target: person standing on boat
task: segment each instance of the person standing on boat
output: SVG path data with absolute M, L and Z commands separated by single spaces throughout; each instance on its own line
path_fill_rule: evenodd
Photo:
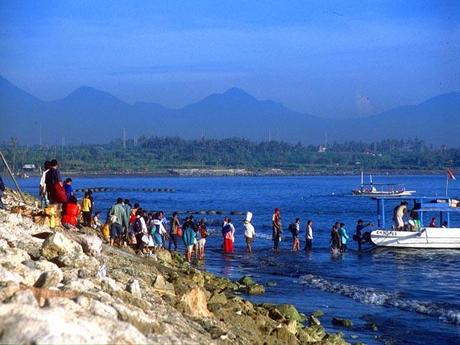
M 403 231 L 404 229 L 404 222 L 403 217 L 407 214 L 408 206 L 408 202 L 404 201 L 400 203 L 400 205 L 395 207 L 394 212 L 394 217 L 395 227 L 397 231 Z
M 255 229 L 251 222 L 253 214 L 251 212 L 247 212 L 246 217 L 244 221 L 244 223 L 245 233 L 244 231 L 246 246 L 246 252 L 251 254 L 252 250 L 251 246 L 255 235 Z
M 428 227 L 432 227 L 435 228 L 436 226 L 436 217 L 432 217 L 430 223 Z
M 272 228 L 273 232 L 272 235 L 272 239 L 274 244 L 273 249 L 276 252 L 280 251 L 279 250 L 279 244 L 281 240 L 281 234 L 282 230 L 281 217 L 280 210 L 279 208 L 275 208 L 274 213 L 272 216 Z
M 340 226 L 338 230 L 338 234 L 340 235 L 341 247 L 340 246 L 341 252 L 346 252 L 347 250 L 347 242 L 349 238 L 346 228 L 344 223 L 340 223 Z
M 313 234 L 313 230 L 312 228 L 313 224 L 312 220 L 308 220 L 307 222 L 306 229 L 306 236 L 305 251 L 310 252 L 312 249 Z

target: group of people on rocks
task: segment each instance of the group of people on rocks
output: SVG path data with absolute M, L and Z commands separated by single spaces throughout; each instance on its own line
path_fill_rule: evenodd
M 204 255 L 206 240 L 208 236 L 207 228 L 204 220 L 195 223 L 192 215 L 187 217 L 181 225 L 178 213 L 174 212 L 169 221 L 165 216 L 164 211 L 148 211 L 142 208 L 139 203 L 135 203 L 133 207 L 129 200 L 125 200 L 118 198 L 116 202 L 110 209 L 107 215 L 107 222 L 103 225 L 102 230 L 104 237 L 108 237 L 110 246 L 131 246 L 139 254 L 150 256 L 155 253 L 166 248 L 166 243 L 169 242 L 168 246 L 168 250 L 177 250 L 180 238 L 185 246 L 185 256 L 187 261 L 191 262 L 194 252 L 198 259 L 203 259 Z
M 60 173 L 58 161 L 54 159 L 50 161 L 48 160 L 44 163 L 44 167 L 39 186 L 39 193 L 41 201 L 41 207 L 46 208 L 50 206 L 53 208 L 53 212 L 60 213 L 62 225 L 66 227 L 77 227 L 80 215 L 82 218 L 82 224 L 85 226 L 99 227 L 101 224 L 99 218 L 100 213 L 96 212 L 93 219 L 94 199 L 91 191 L 86 192 L 80 206 L 74 192 L 72 185 L 73 182 L 71 178 L 67 178 L 63 181 Z

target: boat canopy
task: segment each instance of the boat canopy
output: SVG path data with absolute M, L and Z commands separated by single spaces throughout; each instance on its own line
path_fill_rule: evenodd
M 413 201 L 413 206 L 411 211 L 416 211 L 420 224 L 423 224 L 423 217 L 425 212 L 439 212 L 440 214 L 441 223 L 446 220 L 447 224 L 447 227 L 450 227 L 450 213 L 460 213 L 460 207 L 453 206 L 453 198 L 435 196 L 431 197 L 409 196 L 405 197 L 385 196 L 381 196 L 377 197 L 372 197 L 372 199 L 377 201 L 377 214 L 378 226 L 385 228 L 386 223 L 385 220 L 385 201 Z

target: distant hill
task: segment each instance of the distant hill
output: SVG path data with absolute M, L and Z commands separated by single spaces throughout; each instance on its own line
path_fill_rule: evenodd
M 460 146 L 460 91 L 434 97 L 420 104 L 400 107 L 367 118 L 329 119 L 301 113 L 291 110 L 279 103 L 268 100 L 259 100 L 242 90 L 234 87 L 221 94 L 213 94 L 197 102 L 178 109 L 169 109 L 154 103 L 142 103 L 128 104 L 106 92 L 85 86 L 77 89 L 63 99 L 48 102 L 42 101 L 17 87 L 4 78 L 0 77 L 0 111 L 1 117 L 0 142 L 16 136 L 22 144 L 38 144 L 41 126 L 42 143 L 59 144 L 64 136 L 66 143 L 104 143 L 121 136 L 124 127 L 128 137 L 149 136 L 180 136 L 186 138 L 196 138 L 204 136 L 208 138 L 243 137 L 257 141 L 270 139 L 287 141 L 291 143 L 318 144 L 323 142 L 326 132 L 330 141 L 348 141 L 353 140 L 374 141 L 388 138 L 401 139 L 418 137 L 426 142 L 438 145 Z

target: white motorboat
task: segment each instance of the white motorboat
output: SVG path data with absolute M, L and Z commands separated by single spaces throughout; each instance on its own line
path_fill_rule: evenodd
M 370 232 L 370 241 L 377 246 L 388 247 L 438 249 L 460 249 L 460 227 L 450 227 L 450 219 L 451 214 L 456 213 L 460 216 L 460 205 L 458 200 L 447 198 L 417 198 L 413 197 L 408 199 L 413 201 L 413 207 L 411 210 L 415 219 L 410 219 L 403 229 L 395 229 L 394 224 L 392 229 L 387 229 L 385 225 L 385 202 L 392 200 L 396 200 L 400 201 L 402 199 L 398 198 L 374 198 L 377 200 L 378 218 L 378 228 Z M 429 227 L 423 225 L 429 214 L 439 216 L 439 224 L 444 225 Z
M 405 189 L 404 185 L 396 183 L 374 183 L 371 174 L 369 177 L 369 182 L 367 183 L 364 182 L 364 176 L 362 171 L 361 174 L 361 183 L 359 188 L 352 190 L 352 194 L 355 196 L 378 197 L 380 196 L 387 197 L 395 197 L 393 196 L 402 197 L 409 196 L 413 195 L 416 191 L 410 191 Z

